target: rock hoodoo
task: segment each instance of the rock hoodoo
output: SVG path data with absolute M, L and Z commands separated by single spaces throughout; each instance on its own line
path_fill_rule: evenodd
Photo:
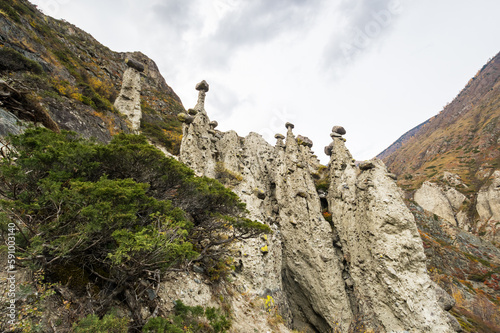
M 130 122 L 130 129 L 135 132 L 139 131 L 142 116 L 140 92 L 141 92 L 141 75 L 140 73 L 144 71 L 144 65 L 128 57 L 124 62 L 129 66 L 123 75 L 121 91 L 114 103 L 114 107 L 121 113 L 125 115 Z
M 413 216 L 403 202 L 402 195 L 381 160 L 368 161 L 370 166 L 360 170 L 355 164 L 341 137 L 347 132 L 340 126 L 333 127 L 333 142 L 324 149 L 330 157 L 328 193 L 323 192 L 321 200 L 313 180 L 313 173 L 320 165 L 314 161 L 310 140 L 302 136 L 295 137 L 292 123 L 286 123 L 287 135 L 276 134 L 277 143 L 272 147 L 259 134 L 251 133 L 245 137 L 239 137 L 234 131 L 213 133 L 214 128 L 204 109 L 204 98 L 209 86 L 203 81 L 196 87 L 200 91 L 193 122 L 184 122 L 180 159 L 198 174 L 216 178 L 221 165 L 240 179 L 231 189 L 247 204 L 251 218 L 269 225 L 274 233 L 263 241 L 259 239 L 250 240 L 238 245 L 240 256 L 235 258 L 241 265 L 241 272 L 237 274 L 235 283 L 246 293 L 272 296 L 287 324 L 295 329 L 316 332 L 329 332 L 339 329 L 346 332 L 361 320 L 366 327 L 385 332 L 452 332 L 446 313 L 438 304 L 436 292 L 426 271 L 424 251 Z M 325 203 L 332 216 L 332 222 L 326 221 L 322 214 Z
M 209 90 L 209 86 L 208 83 L 204 80 L 196 84 L 196 85 L 195 89 L 199 91 L 197 104 L 196 105 L 193 109 L 199 112 L 205 112 L 204 107 L 206 92 L 210 91 Z

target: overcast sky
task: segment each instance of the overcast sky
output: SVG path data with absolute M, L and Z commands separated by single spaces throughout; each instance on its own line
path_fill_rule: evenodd
M 115 51 L 141 51 L 156 62 L 167 82 L 179 96 L 187 109 L 196 105 L 195 84 L 205 78 L 210 85 L 205 107 L 211 119 L 218 121 L 220 131 L 234 129 L 243 137 L 250 131 L 260 133 L 274 145 L 274 134 L 286 132 L 284 125 L 287 120 L 295 124 L 294 133 L 310 137 L 314 143 L 313 149 L 323 162 L 328 162 L 322 148 L 331 141 L 329 134 L 333 125 L 345 126 L 347 145 L 356 160 L 371 159 L 410 129 L 436 114 L 451 101 L 484 64 L 500 50 L 500 1 L 495 0 L 137 0 L 31 0 L 47 15 L 67 20 L 93 35 L 99 41 Z

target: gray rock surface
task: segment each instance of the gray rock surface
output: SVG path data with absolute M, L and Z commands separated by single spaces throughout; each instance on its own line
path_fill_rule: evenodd
M 114 105 L 117 110 L 128 118 L 130 125 L 130 129 L 135 132 L 138 132 L 140 127 L 140 122 L 142 117 L 140 91 L 141 93 L 141 81 L 140 72 L 133 67 L 129 67 L 125 72 L 123 76 L 123 80 L 121 90 L 119 95 L 115 101 Z
M 337 133 L 341 135 L 345 135 L 346 133 L 346 129 L 345 131 L 344 127 L 340 126 L 335 126 L 332 128 L 332 132 L 335 133 Z
M 496 170 L 491 177 L 491 182 L 482 187 L 478 193 L 477 200 L 476 209 L 478 213 L 480 226 L 484 226 L 487 232 L 486 237 L 492 240 L 499 241 L 500 239 L 500 235 L 497 231 L 499 227 L 498 223 L 500 220 L 500 170 Z
M 135 60 L 131 58 L 126 58 L 125 61 L 128 67 L 133 68 L 139 72 L 144 72 L 145 68 L 143 64 L 138 61 Z
M 413 216 L 404 203 L 401 191 L 393 180 L 387 176 L 385 165 L 379 160 L 370 160 L 374 167 L 359 173 L 342 141 L 336 140 L 333 147 L 333 152 L 330 162 L 330 185 L 328 197 L 329 208 L 332 213 L 333 226 L 339 236 L 346 267 L 353 282 L 352 295 L 353 313 L 367 321 L 367 326 L 387 332 L 395 331 L 426 332 L 452 332 L 447 320 L 447 316 L 437 303 L 436 294 L 426 270 L 425 257 L 421 240 Z
M 457 224 L 454 211 L 452 206 L 449 200 L 444 192 L 440 186 L 434 183 L 433 183 L 427 181 L 423 183 L 420 189 L 417 190 L 414 195 L 414 200 L 423 208 L 428 211 L 437 215 L 455 226 Z
M 403 203 L 401 193 L 379 160 L 370 161 L 374 167 L 360 173 L 342 140 L 335 140 L 328 146 L 331 150 L 330 171 L 331 184 L 327 197 L 330 210 L 333 214 L 333 224 L 323 219 L 321 202 L 313 181 L 312 172 L 320 166 L 307 146 L 299 145 L 293 131 L 293 125 L 288 123 L 286 138 L 282 145 L 270 146 L 259 134 L 251 133 L 242 139 L 233 131 L 220 133 L 220 140 L 210 141 L 210 120 L 204 110 L 195 115 L 192 123 L 184 125 L 180 159 L 199 175 L 214 177 L 219 163 L 233 173 L 241 175 L 242 181 L 232 185 L 232 190 L 246 203 L 250 218 L 269 225 L 274 232 L 265 239 L 253 239 L 237 244 L 235 261 L 240 263 L 241 272 L 236 275 L 235 286 L 245 294 L 257 296 L 270 295 L 289 326 L 299 331 L 328 332 L 338 329 L 348 331 L 351 324 L 358 318 L 366 319 L 367 326 L 385 331 L 438 332 L 451 332 L 446 315 L 438 304 L 435 291 L 427 274 L 422 244 L 412 215 Z
M 427 181 L 422 184 L 421 188 L 416 191 L 414 195 L 414 199 L 421 207 L 430 212 L 437 215 L 451 224 L 459 227 L 466 231 L 470 230 L 470 223 L 466 213 L 463 209 L 464 203 L 469 203 L 469 199 L 454 187 L 447 185 L 440 185 Z M 457 180 L 459 176 L 449 173 L 445 173 L 444 180 L 460 188 L 462 183 Z
M 301 145 L 311 148 L 312 148 L 313 144 L 312 140 L 307 137 L 300 135 L 298 135 L 297 138 L 297 142 Z
M 2 108 L 0 108 L 0 136 L 4 137 L 5 136 L 11 134 L 16 135 L 22 133 L 26 129 L 28 124 L 22 124 L 21 120 L 20 120 L 13 114 Z

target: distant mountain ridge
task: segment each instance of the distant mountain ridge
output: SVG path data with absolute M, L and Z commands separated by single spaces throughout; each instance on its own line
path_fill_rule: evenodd
M 430 120 L 427 120 L 413 128 L 404 134 L 400 137 L 392 144 L 382 152 L 376 156 L 378 158 L 383 160 L 394 152 L 396 151 L 409 140 L 417 134 L 421 128 L 425 126 L 429 121 Z

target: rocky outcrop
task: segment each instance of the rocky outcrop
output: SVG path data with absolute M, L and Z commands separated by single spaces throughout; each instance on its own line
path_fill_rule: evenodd
M 439 184 L 427 181 L 414 193 L 414 199 L 416 203 L 426 210 L 436 215 L 451 224 L 460 228 L 465 231 L 473 232 L 480 235 L 486 239 L 495 242 L 500 241 L 500 234 L 498 231 L 498 223 L 500 220 L 500 171 L 489 168 L 487 168 L 488 172 L 483 179 L 483 185 L 477 193 L 468 193 L 469 198 L 458 190 L 465 190 L 470 191 L 467 185 L 464 184 L 458 175 L 448 172 L 444 172 Z M 470 219 L 471 212 L 478 212 L 474 219 Z M 456 233 L 451 229 L 445 229 L 452 236 Z
M 328 198 L 334 228 L 339 235 L 341 248 L 346 262 L 346 275 L 350 281 L 356 315 L 367 320 L 373 328 L 381 328 L 385 331 L 450 332 L 446 316 L 436 303 L 435 291 L 426 272 L 425 257 L 417 228 L 413 216 L 404 204 L 400 191 L 393 179 L 388 176 L 386 168 L 380 160 L 372 160 L 369 167 L 357 169 L 342 140 L 338 138 L 334 140 L 330 164 L 330 186 Z
M 446 315 L 438 304 L 435 291 L 427 274 L 422 244 L 412 215 L 403 203 L 401 194 L 381 161 L 369 161 L 370 166 L 361 170 L 355 166 L 354 161 L 345 147 L 342 136 L 345 130 L 337 129 L 330 148 L 330 188 L 327 196 L 329 208 L 333 215 L 332 223 L 326 222 L 321 213 L 323 207 L 314 184 L 311 170 L 318 167 L 309 143 L 294 136 L 292 123 L 286 123 L 287 135 L 276 135 L 277 143 L 273 147 L 255 132 L 240 138 L 234 131 L 222 132 L 215 130 L 203 107 L 206 90 L 200 90 L 200 97 L 192 121 L 184 123 L 180 160 L 193 169 L 197 174 L 217 178 L 221 172 L 228 172 L 238 180 L 231 184 L 233 190 L 246 204 L 252 218 L 268 224 L 274 232 L 269 237 L 238 244 L 236 260 L 242 270 L 237 276 L 237 286 L 244 292 L 262 296 L 271 295 L 291 328 L 314 332 L 345 331 L 362 320 L 365 326 L 386 331 L 439 332 L 451 332 Z
M 420 206 L 428 211 L 433 213 L 455 225 L 457 224 L 453 207 L 449 199 L 444 191 L 436 184 L 429 182 L 424 182 L 421 188 L 415 192 L 414 199 Z
M 130 123 L 130 129 L 135 132 L 138 132 L 142 116 L 141 107 L 141 78 L 140 73 L 144 71 L 144 65 L 132 59 L 127 58 L 125 61 L 128 67 L 123 76 L 123 80 L 121 90 L 119 95 L 115 101 L 114 106 L 119 112 L 126 116 Z
M 491 183 L 484 186 L 479 191 L 477 196 L 476 209 L 479 216 L 479 230 L 483 230 L 486 231 L 486 237 L 496 241 L 500 241 L 500 235 L 498 225 L 500 222 L 500 170 L 496 170 L 492 175 Z
M 427 181 L 423 183 L 421 187 L 414 193 L 414 200 L 423 208 L 447 221 L 451 224 L 459 227 L 466 231 L 471 229 L 470 221 L 467 215 L 466 209 L 470 201 L 465 195 L 458 191 L 455 187 L 461 188 L 465 186 L 461 181 L 458 175 L 446 172 L 443 177 L 443 184 L 438 184 Z

